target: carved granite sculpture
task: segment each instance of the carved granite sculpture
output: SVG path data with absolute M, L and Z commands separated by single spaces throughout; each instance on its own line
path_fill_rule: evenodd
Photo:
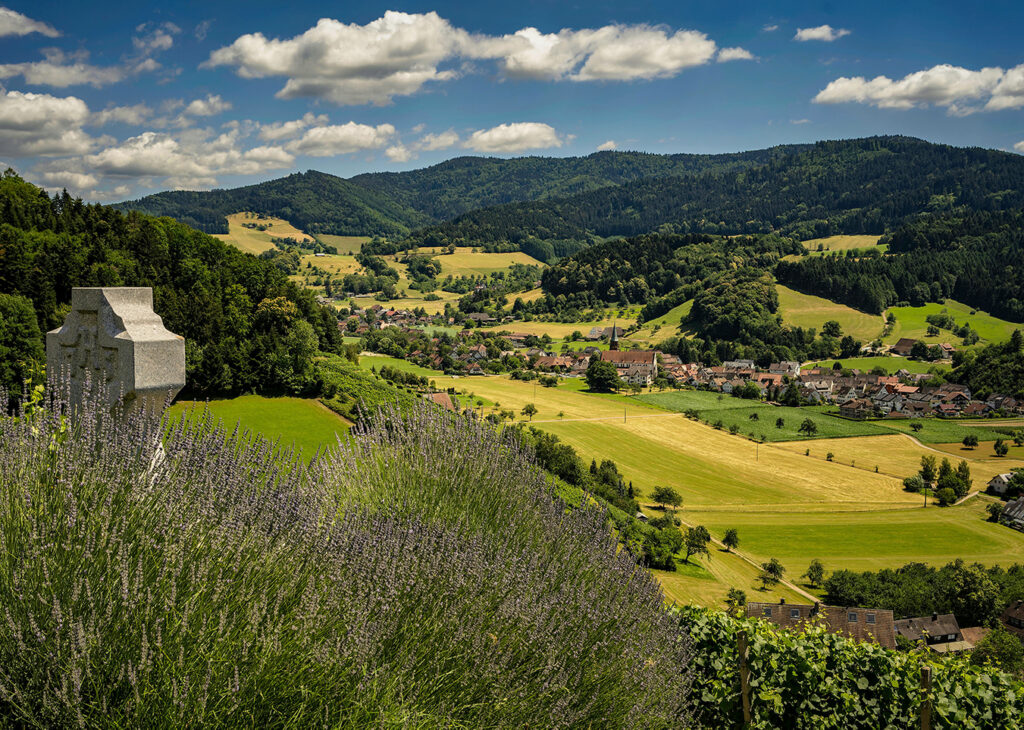
M 87 383 L 102 384 L 109 404 L 114 406 L 122 397 L 127 408 L 159 412 L 169 397 L 177 393 L 185 385 L 185 344 L 183 338 L 167 330 L 154 310 L 152 288 L 104 287 L 100 288 L 73 288 L 71 311 L 60 329 L 49 332 L 46 339 L 47 367 L 50 378 L 69 378 L 72 403 L 80 403 Z

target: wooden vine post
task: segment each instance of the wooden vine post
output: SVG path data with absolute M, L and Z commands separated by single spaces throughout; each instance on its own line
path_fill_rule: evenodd
M 922 697 L 920 715 L 920 724 L 921 730 L 931 730 L 932 726 L 932 667 L 928 665 L 921 666 L 921 693 Z
M 741 693 L 744 722 L 744 727 L 749 727 L 752 720 L 751 713 L 750 679 L 749 675 L 748 652 L 748 638 L 745 631 L 740 631 L 737 635 L 737 644 L 739 659 L 739 672 L 741 688 Z

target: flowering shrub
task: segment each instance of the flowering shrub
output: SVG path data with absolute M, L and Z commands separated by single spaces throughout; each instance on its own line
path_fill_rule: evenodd
M 737 635 L 742 629 L 748 636 L 748 665 L 750 669 L 752 728 L 804 728 L 869 729 L 919 726 L 922 695 L 920 688 L 921 667 L 927 663 L 933 665 L 932 727 L 937 729 L 1002 728 L 1019 727 L 1024 713 L 1024 687 L 1008 675 L 991 668 L 973 667 L 966 657 L 953 656 L 940 659 L 931 653 L 890 651 L 872 643 L 857 642 L 829 632 L 817 625 L 800 632 L 780 630 L 765 621 L 735 618 L 724 612 L 689 607 L 680 609 L 680 619 L 693 641 L 693 699 L 697 725 L 709 728 L 743 728 Z
M 566 508 L 527 454 L 488 428 L 422 405 L 363 419 L 353 443 L 308 465 L 258 439 L 220 432 L 202 413 L 176 424 L 158 424 L 140 415 L 118 420 L 89 406 L 72 419 L 58 402 L 48 401 L 28 414 L 0 418 L 0 726 L 181 727 L 251 726 L 552 727 L 677 727 L 687 725 L 689 643 L 676 620 L 664 610 L 657 582 L 616 547 L 600 511 Z

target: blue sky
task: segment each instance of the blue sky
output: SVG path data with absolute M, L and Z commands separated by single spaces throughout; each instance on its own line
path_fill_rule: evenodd
M 163 189 L 234 186 L 311 168 L 346 176 L 368 171 L 414 169 L 460 155 L 585 155 L 602 148 L 664 152 L 728 152 L 794 142 L 901 133 L 939 142 L 1024 151 L 1024 3 L 972 3 L 554 2 L 477 3 L 167 2 L 158 7 L 132 3 L 0 2 L 0 160 L 47 188 L 65 187 L 91 200 L 117 200 Z

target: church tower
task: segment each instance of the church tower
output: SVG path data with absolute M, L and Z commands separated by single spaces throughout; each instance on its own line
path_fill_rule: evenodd
M 617 324 L 617 320 L 615 320 L 612 330 L 609 346 L 609 351 L 619 351 L 619 344 L 617 332 L 618 331 Z

